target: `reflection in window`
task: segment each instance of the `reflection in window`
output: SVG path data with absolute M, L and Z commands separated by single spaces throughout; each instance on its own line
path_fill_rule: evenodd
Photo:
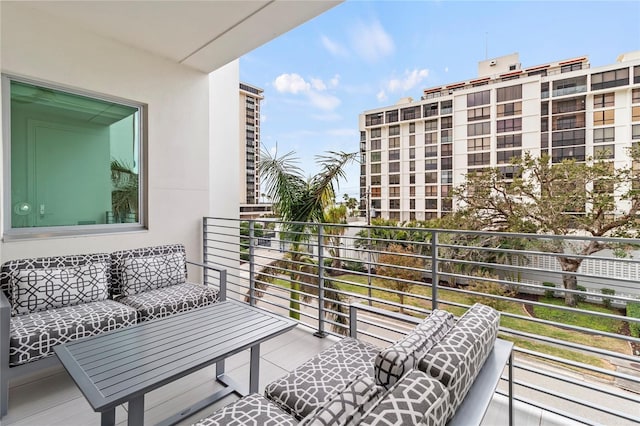
M 7 79 L 10 89 L 11 156 L 10 161 L 10 180 L 11 228 L 65 227 L 83 225 L 100 225 L 118 223 L 140 223 L 140 122 L 142 107 L 89 97 L 46 87 Z

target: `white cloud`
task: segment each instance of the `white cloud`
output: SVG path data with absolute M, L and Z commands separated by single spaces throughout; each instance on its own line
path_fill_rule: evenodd
M 266 122 L 268 117 L 265 114 L 261 113 L 260 115 L 260 119 L 261 123 L 265 123 Z
M 378 101 L 382 102 L 387 100 L 387 96 L 384 90 L 380 90 L 377 94 L 376 97 Z
M 341 103 L 340 99 L 335 96 L 328 94 L 321 93 L 313 91 L 311 91 L 307 94 L 312 105 L 316 106 L 318 108 L 329 111 L 333 110 L 338 107 Z
M 330 79 L 329 84 L 331 87 L 335 87 L 334 88 L 338 86 L 340 81 L 340 76 L 341 75 L 337 74 L 332 78 Z
M 279 93 L 288 93 L 296 95 L 300 94 L 306 96 L 310 104 L 315 107 L 327 111 L 331 111 L 338 107 L 341 103 L 340 99 L 332 94 L 326 93 L 327 86 L 322 79 L 312 78 L 308 82 L 298 74 L 294 73 L 285 73 L 278 76 L 274 81 L 274 86 Z M 331 85 L 337 85 L 338 75 L 331 79 Z
M 321 36 L 321 41 L 326 50 L 330 52 L 332 55 L 345 57 L 349 55 L 349 53 L 347 49 L 339 43 L 335 42 L 324 35 Z
M 327 86 L 325 84 L 321 79 L 311 78 L 311 85 L 315 90 L 322 91 L 326 90 Z
M 407 92 L 415 87 L 428 77 L 429 73 L 428 69 L 415 69 L 411 70 L 405 70 L 404 75 L 399 78 L 391 78 L 386 84 L 386 90 L 384 89 L 379 92 L 377 96 L 378 100 L 381 101 L 386 100 L 386 92 L 390 93 Z
M 447 73 L 449 72 L 449 68 L 447 67 L 445 67 L 444 72 Z
M 395 51 L 395 46 L 391 37 L 384 29 L 378 20 L 374 20 L 366 24 L 362 21 L 356 22 L 352 29 L 350 36 L 354 52 L 367 61 L 371 62 L 375 62 L 380 59 L 391 54 Z
M 305 93 L 310 89 L 310 84 L 305 81 L 301 76 L 295 73 L 289 74 L 285 73 L 280 75 L 275 79 L 274 84 L 277 91 L 283 93 L 289 93 L 296 94 L 300 92 Z

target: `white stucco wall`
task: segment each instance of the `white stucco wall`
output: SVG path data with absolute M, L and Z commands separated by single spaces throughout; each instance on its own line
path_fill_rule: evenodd
M 30 9 L 23 5 L 4 2 L 1 6 L 1 58 L 0 65 L 2 72 L 88 91 L 120 97 L 148 105 L 148 151 L 148 231 L 77 237 L 49 238 L 2 242 L 1 261 L 16 258 L 90 252 L 107 252 L 112 250 L 178 242 L 186 244 L 189 259 L 199 260 L 201 256 L 201 220 L 209 211 L 209 76 L 150 54 L 99 36 L 70 22 L 65 22 Z M 237 81 L 233 88 L 234 98 L 237 103 Z M 237 159 L 223 163 L 237 167 Z M 229 111 L 237 112 L 237 107 L 228 107 Z M 237 179 L 237 171 L 229 175 Z M 238 191 L 228 190 L 235 196 Z M 237 152 L 237 137 L 234 143 Z M 225 184 L 230 185 L 228 177 Z

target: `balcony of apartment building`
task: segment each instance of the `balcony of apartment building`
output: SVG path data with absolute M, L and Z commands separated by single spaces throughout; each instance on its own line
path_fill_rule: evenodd
M 593 239 L 502 233 L 436 230 L 422 228 L 303 224 L 303 236 L 291 232 L 285 223 L 274 220 L 203 219 L 204 263 L 227 268 L 230 298 L 286 316 L 296 313 L 300 322 L 294 330 L 264 344 L 261 353 L 260 393 L 266 384 L 282 376 L 343 337 L 349 328 L 348 306 L 354 302 L 423 319 L 434 307 L 460 315 L 476 301 L 493 307 L 501 313 L 500 338 L 515 343 L 511 376 L 506 368 L 485 415 L 482 425 L 508 424 L 508 395 L 511 387 L 514 404 L 514 424 L 572 425 L 583 424 L 631 425 L 639 423 L 640 381 L 638 319 L 640 261 L 636 253 L 637 241 L 606 238 L 597 240 L 613 248 L 586 257 L 570 252 Z M 9 413 L 2 424 L 94 424 L 99 420 L 67 374 L 60 367 L 11 386 Z M 146 395 L 146 420 L 154 423 L 220 388 L 214 381 L 214 368 L 190 375 Z M 404 335 L 406 328 L 370 313 L 359 317 L 357 324 L 359 338 L 383 347 Z M 242 384 L 248 380 L 249 352 L 244 352 L 227 359 L 227 374 Z M 179 423 L 189 424 L 238 398 L 232 395 Z M 559 260 L 565 256 L 582 263 L 576 272 L 562 271 Z M 122 423 L 126 416 L 126 405 L 117 408 L 116 421 Z M 579 300 L 575 307 L 566 306 L 565 295 L 572 294 Z M 577 280 L 576 290 L 567 290 L 562 285 L 568 280 Z M 299 308 L 290 307 L 295 293 Z M 627 256 L 620 256 L 619 249 L 629 250 Z M 293 291 L 291 282 L 301 285 Z

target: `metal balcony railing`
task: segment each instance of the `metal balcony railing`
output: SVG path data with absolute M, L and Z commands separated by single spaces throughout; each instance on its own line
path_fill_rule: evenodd
M 357 302 L 421 317 L 438 307 L 460 315 L 472 304 L 479 301 L 501 311 L 500 337 L 515 342 L 514 395 L 516 401 L 585 424 L 636 424 L 640 422 L 640 317 L 640 240 L 504 233 L 401 227 L 358 226 L 331 224 L 288 223 L 265 219 L 244 221 L 221 218 L 203 218 L 203 250 L 205 262 L 228 270 L 228 295 L 291 316 L 315 330 L 318 336 L 348 334 L 348 304 Z M 364 322 L 364 335 L 375 341 L 391 342 L 407 331 L 401 327 L 374 317 Z M 506 382 L 496 392 L 506 396 Z M 588 256 L 585 247 L 598 250 Z

